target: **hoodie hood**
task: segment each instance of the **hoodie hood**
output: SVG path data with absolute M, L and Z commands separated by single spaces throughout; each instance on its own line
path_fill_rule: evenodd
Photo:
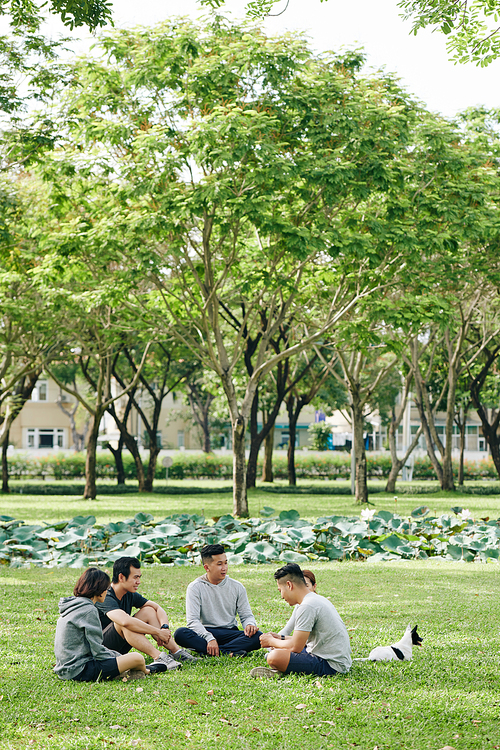
M 89 598 L 72 596 L 68 597 L 62 597 L 59 601 L 59 611 L 62 617 L 81 611 L 83 613 L 84 610 L 89 607 L 95 608 L 94 603 Z
M 206 572 L 204 575 L 199 577 L 197 580 L 204 584 L 205 584 L 210 587 L 218 588 L 223 587 L 226 582 L 230 579 L 228 575 L 225 576 L 224 579 L 217 584 L 213 584 L 209 581 L 208 580 Z

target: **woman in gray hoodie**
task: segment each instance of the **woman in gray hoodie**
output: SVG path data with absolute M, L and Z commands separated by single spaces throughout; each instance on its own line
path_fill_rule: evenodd
M 104 646 L 101 624 L 95 602 L 103 602 L 110 584 L 110 579 L 107 573 L 96 568 L 89 568 L 84 572 L 75 585 L 73 596 L 61 598 L 59 602 L 60 616 L 56 626 L 55 643 L 56 664 L 54 671 L 62 679 L 70 679 L 80 681 L 96 681 L 100 679 L 112 679 L 127 671 L 129 679 L 145 677 L 147 673 L 144 657 L 136 652 L 123 655 Z

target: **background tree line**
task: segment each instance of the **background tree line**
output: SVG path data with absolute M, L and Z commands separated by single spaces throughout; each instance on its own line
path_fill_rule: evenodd
M 431 460 L 443 489 L 454 489 L 451 455 L 453 426 L 472 408 L 478 410 L 496 467 L 500 471 L 496 366 L 500 349 L 498 305 L 498 113 L 474 110 L 451 122 L 425 110 L 388 74 L 363 75 L 360 53 L 314 54 L 300 35 L 267 38 L 261 29 L 216 20 L 202 25 L 175 18 L 152 28 L 110 31 L 100 38 L 100 52 L 65 64 L 51 58 L 36 62 L 45 73 L 36 77 L 38 108 L 19 99 L 2 132 L 1 213 L 0 441 L 5 459 L 10 427 L 43 371 L 76 399 L 88 420 L 86 497 L 95 498 L 96 444 L 102 415 L 112 414 L 121 437 L 113 451 L 118 469 L 124 446 L 134 457 L 140 490 L 151 491 L 159 449 L 156 438 L 162 403 L 169 392 L 184 390 L 210 451 L 210 408 L 229 413 L 233 451 L 234 512 L 247 514 L 247 487 L 255 486 L 259 448 L 267 444 L 264 478 L 271 479 L 272 431 L 281 406 L 286 405 L 292 436 L 302 408 L 311 402 L 346 408 L 353 421 L 357 499 L 367 501 L 364 421 L 375 407 L 386 415 L 393 463 L 392 486 L 401 467 L 394 442 L 401 415 L 395 408 L 395 394 L 413 392 Z M 139 412 L 148 436 L 149 461 L 146 466 L 127 425 L 131 408 Z M 446 411 L 445 441 L 436 430 L 436 411 Z M 293 438 L 289 442 L 289 480 L 295 484 Z M 248 434 L 251 456 L 244 456 Z M 137 397 L 147 392 L 147 406 Z

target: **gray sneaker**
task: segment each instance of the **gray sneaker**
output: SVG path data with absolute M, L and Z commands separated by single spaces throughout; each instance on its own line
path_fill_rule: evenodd
M 199 658 L 194 656 L 184 649 L 181 649 L 170 656 L 177 662 L 195 663 L 200 660 Z
M 181 667 L 180 663 L 174 660 L 170 654 L 166 652 L 162 652 L 155 660 L 146 666 L 152 672 L 158 672 L 177 669 Z
M 256 678 L 279 679 L 284 676 L 282 672 L 268 667 L 254 667 L 250 672 L 250 676 Z

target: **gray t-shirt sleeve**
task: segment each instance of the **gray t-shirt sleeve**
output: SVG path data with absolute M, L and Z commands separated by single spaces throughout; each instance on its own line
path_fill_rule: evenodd
M 290 618 L 283 628 L 279 631 L 279 635 L 283 635 L 287 636 L 292 634 L 296 626 L 295 620 L 296 618 L 296 610 L 294 607 L 292 614 Z
M 295 629 L 304 632 L 311 632 L 316 622 L 317 616 L 314 606 L 299 606 L 295 619 Z
M 243 629 L 250 624 L 256 626 L 256 622 L 250 606 L 247 594 L 245 587 L 241 585 L 238 594 L 236 606 L 237 610 Z
M 214 639 L 214 637 L 203 625 L 201 621 L 201 597 L 195 581 L 194 584 L 189 585 L 186 592 L 186 611 L 187 627 L 194 631 L 198 635 L 203 638 L 208 642 Z

